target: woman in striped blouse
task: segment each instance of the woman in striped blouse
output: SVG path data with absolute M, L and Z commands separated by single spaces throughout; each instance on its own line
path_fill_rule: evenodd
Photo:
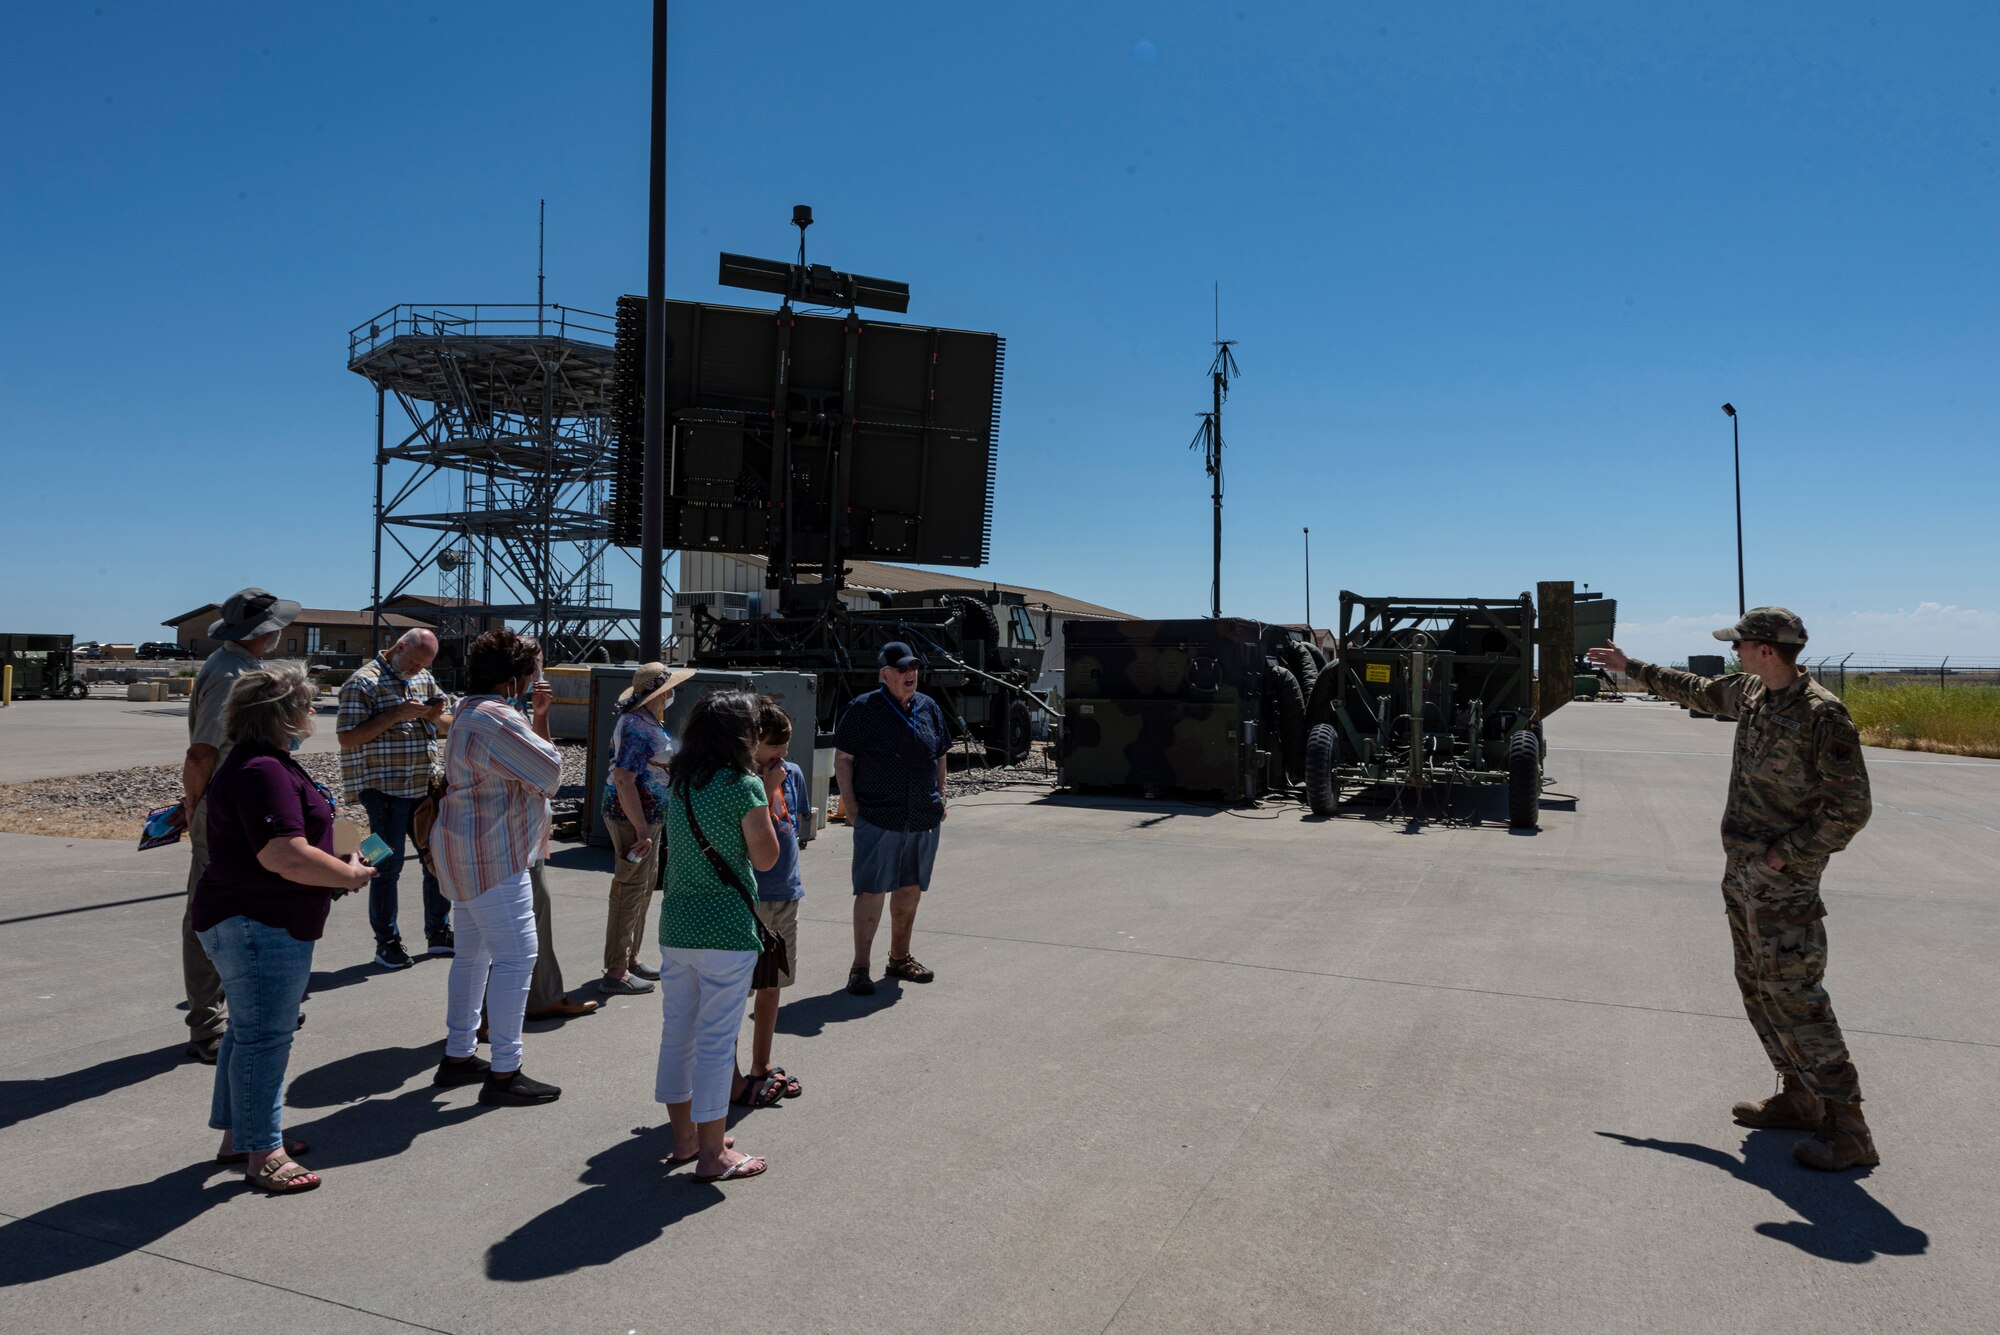
M 457 949 L 449 974 L 446 1053 L 434 1078 L 441 1085 L 483 1083 L 477 1100 L 485 1105 L 522 1106 L 555 1101 L 562 1090 L 521 1073 L 523 1018 L 538 947 L 529 867 L 546 853 L 550 824 L 549 798 L 561 786 L 561 756 L 545 735 L 550 693 L 534 690 L 542 669 L 538 642 L 503 628 L 479 635 L 466 657 L 469 694 L 459 706 L 445 749 L 446 792 L 430 839 L 442 893 L 456 903 Z M 483 993 L 487 1004 L 491 1064 L 474 1056 Z M 532 690 L 537 728 L 510 702 Z

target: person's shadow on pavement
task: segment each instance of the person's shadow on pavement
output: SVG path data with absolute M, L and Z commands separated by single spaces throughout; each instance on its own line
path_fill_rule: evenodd
M 884 978 L 877 981 L 875 994 L 855 997 L 842 987 L 828 993 L 784 1002 L 779 1012 L 775 1028 L 777 1033 L 798 1037 L 816 1037 L 823 1033 L 827 1025 L 865 1018 L 893 1005 L 900 999 L 902 988 L 900 979 Z
M 657 1240 L 670 1225 L 722 1201 L 724 1194 L 716 1185 L 666 1180 L 669 1170 L 664 1162 L 674 1143 L 670 1126 L 636 1128 L 625 1138 L 590 1158 L 580 1180 L 587 1188 L 535 1217 L 488 1248 L 486 1277 L 505 1282 L 529 1282 L 608 1264 Z M 673 1168 L 675 1178 L 694 1173 L 692 1164 Z
M 58 1075 L 22 1080 L 0 1080 L 0 1129 L 135 1085 L 185 1065 L 185 1040 L 178 1040 L 164 1048 L 112 1058 L 96 1065 Z
M 1635 1137 L 1601 1131 L 1596 1134 L 1632 1147 L 1655 1150 L 1716 1167 L 1741 1181 L 1766 1190 L 1801 1217 L 1795 1221 L 1759 1223 L 1754 1231 L 1763 1236 L 1785 1242 L 1821 1259 L 1856 1264 L 1869 1262 L 1879 1255 L 1907 1256 L 1923 1254 L 1929 1246 L 1928 1234 L 1905 1223 L 1865 1191 L 1859 1179 L 1867 1170 L 1823 1173 L 1801 1166 L 1791 1156 L 1791 1146 L 1798 1137 L 1754 1130 L 1745 1134 L 1742 1160 L 1707 1145 Z
M 172 1170 L 152 1180 L 85 1194 L 0 1225 L 0 1288 L 32 1283 L 100 1265 L 151 1245 L 187 1224 L 217 1204 L 243 1192 L 242 1171 L 202 1161 Z
M 434 1070 L 443 1056 L 443 1042 L 436 1040 L 413 1047 L 388 1047 L 351 1054 L 298 1074 L 290 1081 L 284 1102 L 291 1108 L 305 1109 L 337 1106 L 398 1091 L 416 1075 Z
M 428 1082 L 391 1097 L 372 1097 L 345 1105 L 304 1125 L 286 1125 L 285 1135 L 306 1140 L 314 1147 L 310 1155 L 300 1156 L 307 1167 L 316 1171 L 392 1158 L 410 1149 L 419 1136 L 469 1121 L 494 1110 L 471 1101 L 458 1106 L 440 1102 L 457 1091 L 435 1088 Z

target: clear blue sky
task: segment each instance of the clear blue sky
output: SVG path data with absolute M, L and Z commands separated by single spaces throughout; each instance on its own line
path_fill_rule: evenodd
M 1238 4 L 1234 5 L 674 5 L 670 103 L 670 292 L 686 299 L 744 301 L 712 284 L 718 249 L 785 255 L 793 202 L 815 206 L 814 257 L 912 283 L 911 321 L 999 331 L 1009 342 L 991 578 L 1052 588 L 1149 616 L 1201 615 L 1208 601 L 1208 484 L 1187 445 L 1205 401 L 1213 282 L 1244 371 L 1230 402 L 1225 611 L 1279 621 L 1303 614 L 1301 526 L 1312 526 L 1314 619 L 1330 621 L 1337 592 L 1504 595 L 1558 577 L 1616 593 L 1633 651 L 1677 657 L 1736 603 L 1726 398 L 1742 409 L 1749 597 L 1799 609 L 1825 650 L 2000 657 L 2000 451 L 2000 180 L 2000 19 L 1983 4 L 1705 6 Z M 163 5 L 106 1 L 19 9 L 0 57 L 0 244 L 9 272 L 1 327 L 0 628 L 145 639 L 164 617 L 254 582 L 317 606 L 360 606 L 368 596 L 374 395 L 345 365 L 347 329 L 394 302 L 533 300 L 536 199 L 548 198 L 550 299 L 598 311 L 644 284 L 648 4 Z

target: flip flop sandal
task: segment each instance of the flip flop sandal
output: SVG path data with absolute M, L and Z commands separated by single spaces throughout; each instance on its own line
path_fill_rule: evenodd
M 728 1167 L 721 1174 L 693 1176 L 692 1181 L 705 1184 L 717 1183 L 729 1180 L 753 1177 L 764 1173 L 769 1165 L 763 1157 L 746 1156 Z
M 251 1187 L 270 1195 L 284 1195 L 314 1190 L 322 1183 L 320 1177 L 291 1160 L 275 1157 L 266 1161 L 255 1176 L 245 1178 Z
M 803 1092 L 801 1083 L 780 1066 L 770 1066 L 766 1072 L 766 1076 L 779 1082 L 783 1088 L 783 1098 L 794 1099 L 800 1096 Z
M 680 1166 L 695 1162 L 700 1156 L 698 1149 L 695 1153 L 678 1157 L 669 1154 L 665 1161 L 669 1167 Z M 735 1141 L 734 1136 L 724 1135 L 725 1148 L 733 1148 Z
M 760 1077 L 749 1076 L 743 1093 L 731 1100 L 734 1105 L 752 1109 L 768 1108 L 775 1105 L 784 1097 L 782 1081 L 768 1076 Z
M 248 1152 L 217 1153 L 213 1161 L 220 1165 L 246 1165 L 250 1157 Z M 302 1140 L 286 1140 L 283 1147 L 287 1155 L 294 1158 L 301 1157 L 311 1153 L 311 1144 Z

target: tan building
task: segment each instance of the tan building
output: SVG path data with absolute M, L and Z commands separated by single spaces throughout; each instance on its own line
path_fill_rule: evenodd
M 353 667 L 375 650 L 372 642 L 374 615 L 366 610 L 342 610 L 303 608 L 298 616 L 282 633 L 273 657 L 312 660 Z M 163 625 L 173 629 L 176 642 L 192 650 L 198 658 L 206 658 L 219 644 L 208 636 L 209 629 L 220 614 L 220 604 L 210 603 L 163 621 Z M 427 622 L 407 615 L 385 612 L 381 618 L 385 641 L 391 641 L 407 630 L 431 625 Z

